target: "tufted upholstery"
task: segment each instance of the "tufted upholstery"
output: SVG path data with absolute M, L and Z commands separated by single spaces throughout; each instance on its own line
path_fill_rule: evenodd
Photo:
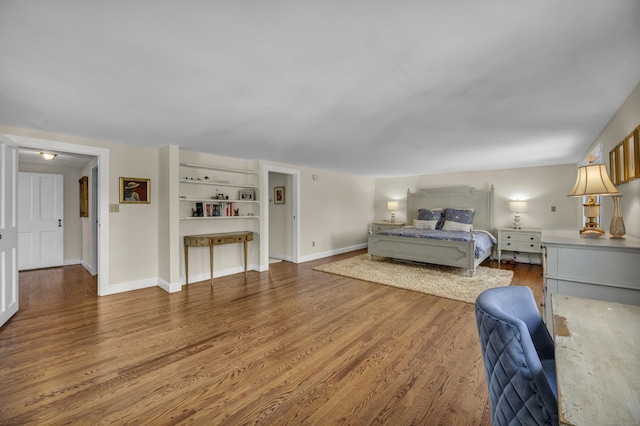
M 510 286 L 496 288 L 485 291 L 477 298 L 475 311 L 488 387 L 493 425 L 558 425 L 557 393 L 553 341 L 543 322 L 531 290 L 527 287 Z

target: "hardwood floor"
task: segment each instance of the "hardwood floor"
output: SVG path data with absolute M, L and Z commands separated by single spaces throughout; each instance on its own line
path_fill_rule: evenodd
M 270 272 L 241 274 L 216 279 L 213 290 L 208 281 L 192 284 L 184 291 L 170 295 L 157 287 L 104 297 L 96 297 L 96 281 L 80 265 L 20 273 L 21 309 L 0 331 L 0 424 L 270 424 L 297 424 L 490 425 L 488 399 L 475 322 L 474 305 L 314 271 L 313 266 L 362 253 L 358 251 L 298 265 L 285 262 L 270 265 Z M 531 286 L 540 298 L 542 294 L 541 266 L 516 265 L 513 284 Z

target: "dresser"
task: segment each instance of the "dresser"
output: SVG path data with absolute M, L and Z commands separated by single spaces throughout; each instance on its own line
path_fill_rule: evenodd
M 541 240 L 541 228 L 524 228 L 520 229 L 510 228 L 498 228 L 498 247 L 497 251 L 498 257 L 498 261 L 500 263 L 502 251 L 507 251 L 531 253 L 542 253 Z
M 546 230 L 542 231 L 541 240 L 544 252 L 543 260 L 544 276 L 544 302 L 543 316 L 551 333 L 553 334 L 552 324 L 551 295 L 557 294 L 636 305 L 640 305 L 640 238 L 628 236 L 624 239 L 610 239 L 608 234 L 600 238 L 580 237 L 578 229 Z

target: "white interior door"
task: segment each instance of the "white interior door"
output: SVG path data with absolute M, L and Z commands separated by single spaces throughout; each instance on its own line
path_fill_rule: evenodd
M 18 233 L 19 261 L 19 270 L 42 268 L 47 267 L 62 266 L 64 261 L 63 232 L 63 175 L 19 172 L 19 195 L 18 199 L 19 227 Z
M 17 246 L 18 240 L 17 201 L 18 153 L 18 146 L 0 134 L 0 326 L 4 325 L 18 310 L 19 305 L 18 286 Z

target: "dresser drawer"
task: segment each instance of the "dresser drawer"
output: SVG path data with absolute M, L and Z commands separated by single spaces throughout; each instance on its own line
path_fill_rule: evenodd
M 515 251 L 536 252 L 540 252 L 541 248 L 540 241 L 531 240 L 529 241 L 524 241 L 513 240 L 509 241 L 506 241 L 500 244 L 503 250 Z

